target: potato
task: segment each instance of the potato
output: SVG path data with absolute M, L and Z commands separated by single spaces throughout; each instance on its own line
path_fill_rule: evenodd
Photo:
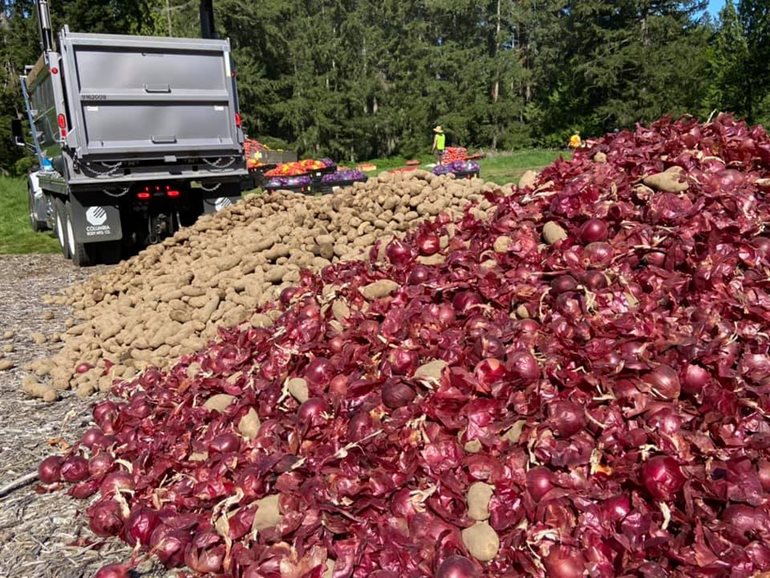
M 474 525 L 461 531 L 462 540 L 471 555 L 478 560 L 482 562 L 488 562 L 494 559 L 499 550 L 500 544 L 499 538 L 495 530 L 486 522 L 479 522 Z
M 12 360 L 8 359 L 0 359 L 0 371 L 4 371 L 12 368 L 16 365 L 15 364 Z
M 494 486 L 481 482 L 474 482 L 470 487 L 467 494 L 468 511 L 468 515 L 472 520 L 481 521 L 487 520 L 490 516 L 489 503 L 494 493 Z
M 239 420 L 238 429 L 242 436 L 247 440 L 251 440 L 258 436 L 259 431 L 261 424 L 259 417 L 254 408 L 250 408 L 248 412 Z
M 287 380 L 286 387 L 289 392 L 299 403 L 303 403 L 309 399 L 309 395 L 308 384 L 304 378 L 295 378 L 297 377 Z
M 392 280 L 382 279 L 359 288 L 359 292 L 368 300 L 373 300 L 389 296 L 401 286 Z
M 204 402 L 204 407 L 212 411 L 224 412 L 236 398 L 234 396 L 227 394 L 215 394 Z
M 661 173 L 657 173 L 646 177 L 642 180 L 643 184 L 655 190 L 665 192 L 676 193 L 684 191 L 689 188 L 689 183 L 685 180 L 684 169 L 678 166 L 674 166 Z
M 548 221 L 543 228 L 543 238 L 547 244 L 552 245 L 567 238 L 567 233 L 559 224 L 553 221 Z
M 270 495 L 256 501 L 257 509 L 252 525 L 252 530 L 258 531 L 274 527 L 281 521 L 282 515 L 280 511 L 280 495 Z

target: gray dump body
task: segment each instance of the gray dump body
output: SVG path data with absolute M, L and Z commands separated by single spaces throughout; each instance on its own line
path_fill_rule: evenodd
M 62 181 L 56 188 L 57 177 L 41 176 L 50 188 L 86 189 L 155 179 L 196 179 L 203 183 L 240 179 L 246 175 L 242 147 L 243 136 L 237 119 L 238 107 L 234 78 L 231 69 L 229 41 L 224 40 L 167 38 L 71 33 L 66 27 L 59 36 L 59 53 L 49 52 L 47 64 L 42 58 L 27 77 L 35 124 L 44 150 Z

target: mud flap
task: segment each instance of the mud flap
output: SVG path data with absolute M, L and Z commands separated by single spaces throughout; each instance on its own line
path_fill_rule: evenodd
M 229 184 L 221 186 L 216 192 L 209 193 L 203 200 L 203 204 L 204 214 L 209 214 L 218 212 L 240 201 L 241 200 L 240 189 L 238 185 Z
M 73 226 L 75 241 L 79 243 L 90 243 L 122 240 L 122 232 L 120 211 L 118 206 L 104 203 L 106 199 L 90 200 L 87 204 L 83 203 L 74 195 L 70 195 Z

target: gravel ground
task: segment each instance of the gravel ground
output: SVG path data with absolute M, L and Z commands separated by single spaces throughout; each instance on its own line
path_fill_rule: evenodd
M 60 306 L 43 304 L 42 296 L 81 281 L 106 267 L 79 269 L 58 255 L 0 256 L 0 362 L 7 359 L 14 364 L 12 368 L 0 371 L 0 489 L 37 469 L 38 461 L 54 452 L 65 449 L 89 425 L 91 405 L 100 399 L 97 395 L 84 402 L 68 391 L 59 401 L 50 404 L 30 398 L 20 391 L 23 365 L 39 357 L 49 356 L 56 351 L 58 344 L 50 341 L 43 343 L 38 334 L 49 335 L 63 330 L 68 311 Z M 41 494 L 36 492 L 37 483 L 29 483 L 0 497 L 0 577 L 27 578 L 69 578 L 92 577 L 103 564 L 128 560 L 131 554 L 129 547 L 115 541 L 102 542 L 91 534 L 82 514 L 86 502 L 73 500 L 64 493 Z M 140 566 L 135 576 L 154 578 L 168 575 L 148 563 Z

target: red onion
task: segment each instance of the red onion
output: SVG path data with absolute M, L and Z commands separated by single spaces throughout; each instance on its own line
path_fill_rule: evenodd
M 398 375 L 412 375 L 417 368 L 419 360 L 419 355 L 417 351 L 400 348 L 390 349 L 387 358 L 392 370 L 393 374 Z
M 587 245 L 583 252 L 583 267 L 593 269 L 604 269 L 608 267 L 612 261 L 614 254 L 612 247 L 609 243 L 603 242 L 595 242 Z
M 689 364 L 685 367 L 683 379 L 681 381 L 682 390 L 687 393 L 692 394 L 698 394 L 711 382 L 711 376 L 707 370 L 695 364 Z
M 396 239 L 389 243 L 386 248 L 386 253 L 387 257 L 392 264 L 397 267 L 404 267 L 415 257 L 410 247 L 400 240 Z
M 81 362 L 76 366 L 75 371 L 78 374 L 83 374 L 93 368 L 93 365 L 89 363 L 85 362 Z
M 481 361 L 475 366 L 474 374 L 480 385 L 487 391 L 490 386 L 502 380 L 506 374 L 505 366 L 496 358 L 489 358 Z
M 553 280 L 551 284 L 551 292 L 555 295 L 560 295 L 567 292 L 575 291 L 578 287 L 578 283 L 574 277 L 570 275 L 560 275 Z
M 678 375 L 674 369 L 667 365 L 660 365 L 652 371 L 644 376 L 644 380 L 653 390 L 653 392 L 667 399 L 678 399 L 681 388 Z
M 88 461 L 84 458 L 76 454 L 65 459 L 61 466 L 60 473 L 63 480 L 70 483 L 82 481 L 88 477 Z
M 68 492 L 71 496 L 77 499 L 85 499 L 90 497 L 98 491 L 99 487 L 99 479 L 88 479 L 77 483 L 75 485 L 71 486 Z
M 134 484 L 132 476 L 126 472 L 119 471 L 117 472 L 113 472 L 106 475 L 100 486 L 100 491 L 103 496 L 110 496 L 120 491 L 134 491 Z
M 468 290 L 459 292 L 454 298 L 452 303 L 456 312 L 462 314 L 467 314 L 475 307 L 483 303 L 482 302 L 481 297 L 474 291 Z
M 418 251 L 422 255 L 428 256 L 433 255 L 441 250 L 439 237 L 433 234 L 427 233 L 420 233 L 417 237 L 416 242 Z
M 664 501 L 668 501 L 672 499 L 677 492 L 684 486 L 685 478 L 678 463 L 674 458 L 667 456 L 657 456 L 649 459 L 643 465 L 641 474 L 643 484 L 651 495 L 657 499 Z
M 41 482 L 46 484 L 50 484 L 58 482 L 61 480 L 61 467 L 64 461 L 64 458 L 57 456 L 50 456 L 44 459 L 38 466 L 38 476 Z
M 124 524 L 120 505 L 112 499 L 101 499 L 87 509 L 87 513 L 89 521 L 89 526 L 92 532 L 99 536 L 105 537 L 118 535 L 122 529 Z
M 478 356 L 483 358 L 492 357 L 503 357 L 505 354 L 505 347 L 500 339 L 491 335 L 485 334 L 476 339 L 474 351 Z
M 185 550 L 190 541 L 188 534 L 180 530 L 174 530 L 172 527 L 165 524 L 161 524 L 156 527 L 151 536 L 149 544 L 152 552 L 157 556 L 166 568 L 173 568 L 181 566 L 184 562 L 184 556 Z
M 765 510 L 742 504 L 732 504 L 725 509 L 721 517 L 722 522 L 727 525 L 730 538 L 741 546 L 746 546 L 751 541 L 757 537 L 763 537 L 765 540 L 770 539 L 770 518 Z
M 621 494 L 607 499 L 602 502 L 601 506 L 604 517 L 611 522 L 615 522 L 624 519 L 631 511 L 631 503 L 629 497 Z
M 132 511 L 129 516 L 124 525 L 123 534 L 125 539 L 129 545 L 133 546 L 138 543 L 144 546 L 148 546 L 150 542 L 150 538 L 153 532 L 160 522 L 157 512 L 148 508 L 144 508 L 140 507 Z
M 88 469 L 89 475 L 96 478 L 100 478 L 107 474 L 114 466 L 114 459 L 108 452 L 100 452 L 90 459 L 88 463 Z
M 360 410 L 353 415 L 348 423 L 347 432 L 347 437 L 354 442 L 362 439 L 371 434 L 374 430 L 374 425 L 373 420 L 369 412 L 365 410 Z
M 218 573 L 222 567 L 224 559 L 224 545 L 206 549 L 198 549 L 193 544 L 189 544 L 186 549 L 185 556 L 185 564 L 196 572 L 203 574 Z
M 210 452 L 226 453 L 237 452 L 240 447 L 240 438 L 230 431 L 217 436 L 209 442 L 208 448 Z
M 586 564 L 582 554 L 577 550 L 573 548 L 565 546 L 558 546 L 552 548 L 548 555 L 544 560 L 544 565 L 549 578 L 582 578 L 585 574 L 586 568 Z
M 404 406 L 410 403 L 415 399 L 416 395 L 415 391 L 408 385 L 405 382 L 389 380 L 383 384 L 382 393 L 382 399 L 385 406 L 391 409 L 396 409 Z
M 418 264 L 412 270 L 409 275 L 407 280 L 410 285 L 420 285 L 428 282 L 431 278 L 431 270 L 427 266 Z
M 509 356 L 507 364 L 512 375 L 521 379 L 526 383 L 530 383 L 536 380 L 540 377 L 540 367 L 536 359 L 530 353 L 523 351 L 516 351 Z
M 331 381 L 329 385 L 329 393 L 334 395 L 343 396 L 346 394 L 348 388 L 349 382 L 349 378 L 345 375 L 341 374 L 334 377 Z
M 119 412 L 117 405 L 114 402 L 107 400 L 97 403 L 93 410 L 93 416 L 96 423 L 105 434 L 112 434 L 116 433 L 116 425 L 118 420 Z
M 599 219 L 588 219 L 581 227 L 579 236 L 582 242 L 587 244 L 606 240 L 608 236 L 608 228 L 606 223 Z
M 97 427 L 92 427 L 85 432 L 80 441 L 81 445 L 90 449 L 97 447 L 104 447 L 105 436 L 101 429 Z
M 328 407 L 325 401 L 321 398 L 311 398 L 304 402 L 298 409 L 297 416 L 300 423 L 309 426 L 321 426 L 325 421 L 323 414 L 328 411 Z
M 453 555 L 448 557 L 439 565 L 434 578 L 478 578 L 480 575 L 479 571 L 472 561 L 462 555 Z
M 526 486 L 529 493 L 535 502 L 539 502 L 553 487 L 553 475 L 550 470 L 543 466 L 539 466 L 529 470 L 526 475 Z
M 559 401 L 548 406 L 549 418 L 549 422 L 558 436 L 563 437 L 569 437 L 582 430 L 585 426 L 585 420 L 584 409 L 579 405 L 575 403 L 567 401 Z
M 279 296 L 279 300 L 284 306 L 288 306 L 294 298 L 298 293 L 298 287 L 289 287 L 282 290 Z
M 607 277 L 603 272 L 594 269 L 585 272 L 581 278 L 581 283 L 588 289 L 592 291 L 598 291 L 606 288 L 609 284 Z
M 770 493 L 770 462 L 766 459 L 760 459 L 758 463 L 758 474 L 759 478 L 762 488 L 765 492 Z
M 328 359 L 321 357 L 317 357 L 311 361 L 305 371 L 304 376 L 308 383 L 317 386 L 325 386 L 334 377 L 335 373 L 333 366 Z
M 343 349 L 346 342 L 344 337 L 341 335 L 336 335 L 329 340 L 329 349 L 334 353 L 340 353 Z

